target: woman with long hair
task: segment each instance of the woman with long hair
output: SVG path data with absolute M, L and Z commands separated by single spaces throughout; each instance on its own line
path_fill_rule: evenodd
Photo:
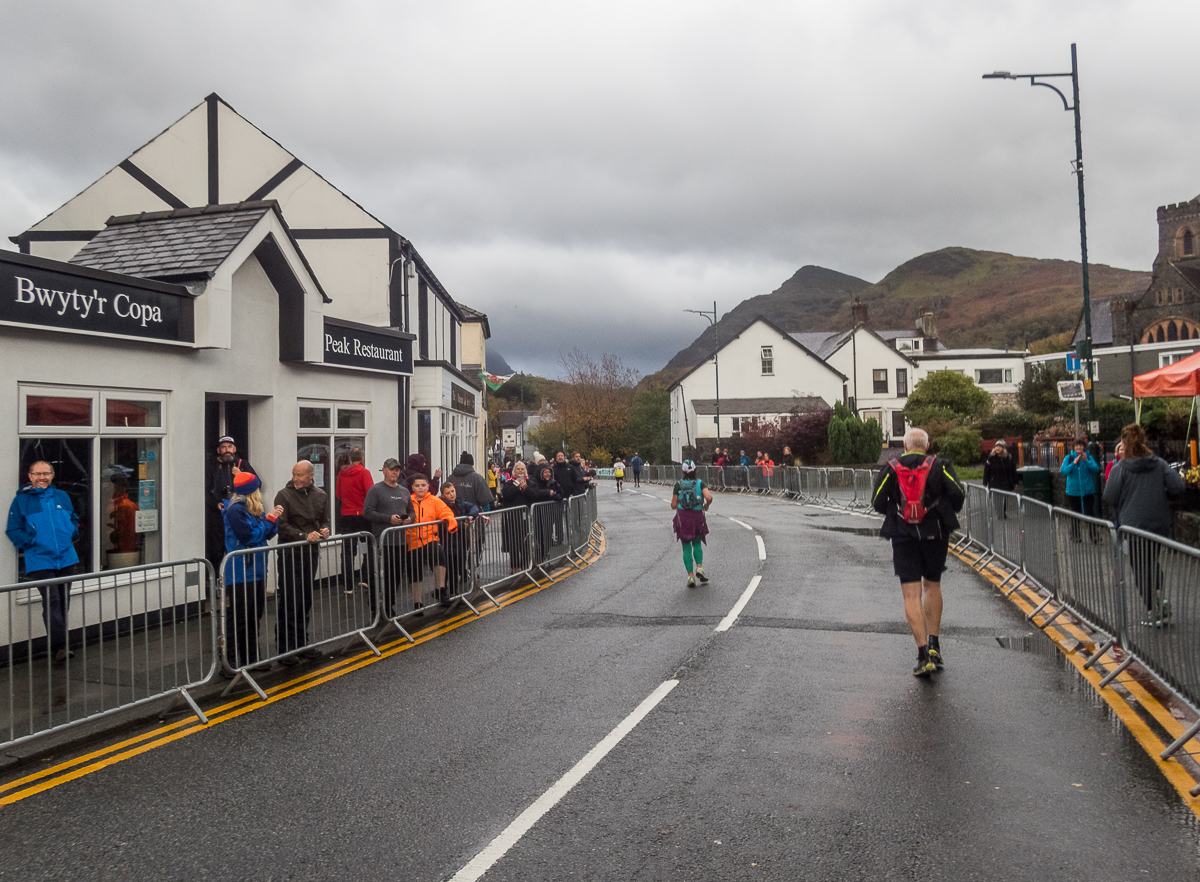
M 531 514 L 523 518 L 517 512 L 500 512 L 504 520 L 501 526 L 502 548 L 510 556 L 510 575 L 529 569 L 530 563 L 529 551 L 530 523 Z M 530 509 L 535 502 L 544 501 L 554 498 L 553 490 L 543 489 L 530 480 L 525 462 L 518 461 L 512 468 L 512 478 L 501 487 L 502 506 L 506 509 L 519 506 Z
M 1126 426 L 1122 431 L 1123 458 L 1113 467 L 1102 497 L 1115 511 L 1117 524 L 1166 537 L 1170 534 L 1171 518 L 1168 498 L 1183 495 L 1185 486 L 1179 474 L 1147 447 L 1145 430 L 1137 423 Z M 1170 616 L 1169 599 L 1161 597 L 1163 581 L 1159 560 L 1160 547 L 1156 542 L 1132 536 L 1129 549 L 1130 565 L 1147 611 L 1143 626 L 1161 627 Z
M 227 642 L 226 654 L 229 664 L 236 669 L 256 665 L 259 659 L 258 638 L 259 623 L 265 612 L 265 583 L 268 565 L 268 551 L 229 558 L 223 574 L 225 589 L 229 599 L 225 609 Z M 249 472 L 241 472 L 234 477 L 234 494 L 223 508 L 226 552 L 244 549 L 265 547 L 268 540 L 278 532 L 277 520 L 283 513 L 283 506 L 277 505 L 267 514 L 264 510 L 259 477 Z

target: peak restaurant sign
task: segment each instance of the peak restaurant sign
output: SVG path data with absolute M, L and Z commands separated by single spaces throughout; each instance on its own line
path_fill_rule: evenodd
M 39 327 L 53 330 L 189 344 L 193 340 L 193 297 L 184 287 L 94 270 L 25 255 L 0 253 L 0 323 Z

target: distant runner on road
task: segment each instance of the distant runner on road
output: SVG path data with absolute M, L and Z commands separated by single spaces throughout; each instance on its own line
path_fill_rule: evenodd
M 707 584 L 709 580 L 703 569 L 703 549 L 708 531 L 705 514 L 713 500 L 712 494 L 703 481 L 696 478 L 696 464 L 691 460 L 685 460 L 682 464 L 682 479 L 674 484 L 671 506 L 676 512 L 673 522 L 674 531 L 682 544 L 683 561 L 688 574 L 687 587 L 696 587 L 696 577 Z
M 892 540 L 894 572 L 900 578 L 906 616 L 918 648 L 918 661 L 913 676 L 927 677 L 944 666 L 938 637 L 943 604 L 940 583 L 947 555 L 950 534 L 959 524 L 956 514 L 963 506 L 965 494 L 950 462 L 927 454 L 929 439 L 924 429 L 912 428 L 905 433 L 904 444 L 905 454 L 882 467 L 876 478 L 873 499 L 874 509 L 886 517 L 880 533 Z

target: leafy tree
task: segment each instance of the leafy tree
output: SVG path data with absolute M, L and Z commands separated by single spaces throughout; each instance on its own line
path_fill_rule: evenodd
M 549 459 L 553 457 L 558 450 L 562 450 L 567 439 L 567 428 L 560 419 L 550 422 L 542 422 L 527 433 L 527 440 L 540 452 Z
M 979 431 L 963 427 L 959 427 L 951 430 L 938 441 L 935 451 L 938 455 L 950 460 L 956 467 L 971 465 L 980 461 L 982 457 L 981 448 L 981 435 Z
M 1018 386 L 1017 397 L 1020 408 L 1043 417 L 1053 417 L 1059 413 L 1062 403 L 1058 397 L 1057 382 L 1071 378 L 1063 362 L 1054 361 L 1035 364 L 1030 367 L 1026 377 Z
M 952 370 L 939 370 L 931 373 L 918 382 L 908 399 L 903 410 L 906 421 L 911 425 L 925 428 L 927 423 L 956 421 L 962 423 L 972 423 L 986 418 L 992 410 L 992 396 L 965 375 Z
M 647 384 L 636 392 L 629 415 L 625 436 L 617 446 L 618 451 L 628 457 L 637 451 L 646 462 L 664 463 L 670 460 L 670 407 L 669 394 L 665 388 L 656 384 Z
M 618 357 L 604 353 L 597 362 L 586 353 L 575 349 L 561 356 L 565 383 L 558 404 L 559 423 L 565 428 L 568 443 L 574 450 L 590 450 L 597 447 L 615 451 L 622 445 L 635 396 L 638 373 L 635 369 L 624 367 Z
M 996 411 L 978 426 L 982 437 L 992 439 L 1012 437 L 1019 437 L 1026 441 L 1031 441 L 1034 435 L 1048 425 L 1049 419 L 1026 411 L 1012 408 L 1004 408 Z
M 836 414 L 831 420 L 828 427 L 828 453 L 835 464 L 843 464 L 851 462 L 853 458 L 853 448 L 850 433 L 847 427 L 847 420 L 837 418 Z

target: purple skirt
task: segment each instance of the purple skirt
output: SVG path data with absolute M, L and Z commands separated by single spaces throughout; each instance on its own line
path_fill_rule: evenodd
M 678 539 L 682 542 L 692 542 L 699 539 L 706 544 L 706 537 L 709 532 L 704 512 L 700 509 L 689 510 L 680 508 L 676 512 L 673 522 L 673 529 Z

